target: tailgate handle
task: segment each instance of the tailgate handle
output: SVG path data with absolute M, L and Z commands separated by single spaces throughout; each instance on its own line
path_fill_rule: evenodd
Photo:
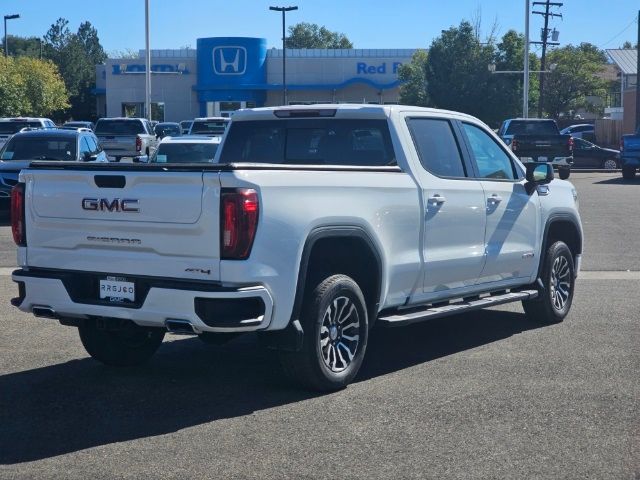
M 94 180 L 96 184 L 99 188 L 124 188 L 126 184 L 126 177 L 123 175 L 95 175 Z

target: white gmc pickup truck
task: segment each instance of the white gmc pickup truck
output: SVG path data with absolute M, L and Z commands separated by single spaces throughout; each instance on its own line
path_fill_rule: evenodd
M 488 127 L 473 117 L 453 112 L 405 106 L 327 105 L 246 110 L 235 114 L 213 164 L 34 164 L 20 174 L 20 182 L 12 192 L 12 226 L 20 268 L 12 274 L 20 293 L 11 302 L 21 310 L 77 327 L 88 354 L 107 365 L 128 366 L 145 361 L 158 349 L 166 332 L 194 334 L 211 341 L 254 330 L 268 345 L 278 349 L 285 371 L 307 387 L 323 390 L 342 388 L 354 379 L 364 358 L 370 328 L 398 326 L 520 300 L 527 315 L 538 322 L 561 322 L 570 310 L 584 242 L 576 193 L 571 183 L 553 179 L 553 170 L 545 163 L 529 163 L 525 168 Z

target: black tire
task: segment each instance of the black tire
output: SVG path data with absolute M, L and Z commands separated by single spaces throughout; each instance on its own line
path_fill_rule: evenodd
M 558 169 L 559 177 L 560 179 L 565 180 L 569 178 L 570 176 L 571 170 L 568 168 L 560 168 Z
M 300 320 L 304 333 L 302 350 L 297 352 L 278 352 L 285 373 L 296 382 L 307 388 L 318 391 L 334 391 L 346 387 L 357 375 L 365 354 L 368 337 L 368 320 L 365 299 L 360 289 L 354 280 L 344 275 L 333 275 L 323 280 L 304 301 Z
M 121 161 L 121 157 L 115 157 L 114 162 L 119 162 Z
M 636 168 L 632 166 L 623 166 L 622 169 L 622 175 L 623 179 L 630 180 L 634 179 L 636 174 Z
M 127 321 L 122 324 L 122 328 L 114 329 L 98 328 L 95 322 L 89 321 L 79 327 L 79 336 L 86 351 L 93 358 L 107 365 L 120 367 L 135 366 L 145 362 L 159 349 L 165 334 L 165 330 L 160 328 L 147 328 L 138 326 L 132 322 Z
M 541 278 L 544 287 L 540 292 L 538 298 L 522 302 L 527 317 L 533 321 L 545 324 L 550 324 L 562 322 L 568 313 L 571 307 L 575 286 L 575 271 L 572 253 L 566 244 L 561 241 L 557 241 L 549 247 L 543 260 Z M 568 286 L 563 289 L 557 288 L 567 281 Z

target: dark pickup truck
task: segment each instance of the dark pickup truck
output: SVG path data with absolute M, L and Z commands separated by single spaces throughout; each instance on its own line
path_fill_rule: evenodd
M 567 179 L 570 175 L 570 169 L 573 162 L 573 138 L 567 134 L 561 134 L 555 121 L 551 119 L 508 119 L 503 122 L 498 134 L 523 163 L 532 162 L 548 162 L 557 168 L 561 179 Z
M 640 166 L 640 125 L 634 134 L 623 135 L 621 139 L 620 148 L 620 161 L 622 168 L 622 174 L 624 179 L 632 179 L 636 176 L 636 171 Z

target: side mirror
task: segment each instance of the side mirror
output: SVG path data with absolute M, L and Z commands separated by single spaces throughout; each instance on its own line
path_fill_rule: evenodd
M 96 161 L 98 156 L 97 154 L 94 154 L 90 152 L 84 152 L 83 156 L 83 160 L 86 162 Z
M 541 185 L 550 183 L 554 178 L 554 173 L 552 165 L 547 163 L 535 162 L 525 163 L 526 169 L 526 178 L 527 182 L 537 185 Z

